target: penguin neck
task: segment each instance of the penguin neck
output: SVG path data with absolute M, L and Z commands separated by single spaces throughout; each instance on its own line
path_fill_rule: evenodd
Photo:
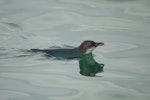
M 95 48 L 96 47 L 86 48 L 85 46 L 85 48 L 81 46 L 80 45 L 77 49 L 80 53 L 80 55 L 86 55 L 92 52 Z
M 78 46 L 80 47 L 74 48 L 79 52 L 77 53 L 81 56 L 86 54 L 86 50 L 84 49 L 82 45 Z
M 80 47 L 76 47 L 78 48 L 74 48 L 74 53 L 75 51 L 78 56 L 79 56 L 83 55 L 82 50 Z

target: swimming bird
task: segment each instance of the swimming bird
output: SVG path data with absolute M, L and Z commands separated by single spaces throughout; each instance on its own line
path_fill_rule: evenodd
M 30 52 L 36 52 L 34 53 L 40 52 L 45 53 L 47 56 L 52 57 L 59 57 L 69 59 L 78 58 L 84 55 L 86 55 L 92 52 L 96 47 L 104 45 L 104 43 L 102 42 L 95 42 L 90 40 L 86 40 L 82 42 L 78 47 L 71 49 L 64 49 L 66 48 L 62 49 L 31 49 Z

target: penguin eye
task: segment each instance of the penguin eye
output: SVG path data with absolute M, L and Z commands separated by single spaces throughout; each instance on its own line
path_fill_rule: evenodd
M 88 42 L 88 46 L 92 46 L 92 43 Z
M 89 42 L 88 45 L 88 47 L 93 47 L 93 43 Z
M 95 46 L 95 42 L 93 42 L 92 41 L 91 46 Z

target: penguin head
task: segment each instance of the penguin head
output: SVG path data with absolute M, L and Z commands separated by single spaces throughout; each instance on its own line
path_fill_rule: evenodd
M 91 53 L 96 47 L 104 45 L 104 43 L 102 42 L 96 42 L 89 40 L 85 40 L 87 41 L 83 41 L 79 47 L 79 49 L 80 47 L 83 55 Z

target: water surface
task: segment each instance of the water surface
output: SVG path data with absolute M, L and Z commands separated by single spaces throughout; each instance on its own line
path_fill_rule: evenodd
M 81 0 L 9 0 L 0 0 L 0 100 L 73 100 L 101 100 L 99 99 L 108 100 L 149 100 L 150 96 L 150 66 L 150 53 L 149 55 L 150 47 L 149 45 L 150 41 L 150 0 Z M 21 51 L 33 48 L 38 48 L 63 47 L 66 45 L 72 47 L 76 47 L 83 41 L 88 39 L 99 42 L 104 42 L 105 46 L 96 48 L 93 53 L 94 54 L 94 58 L 97 62 L 105 64 L 104 71 L 103 73 L 99 73 L 96 75 L 101 77 L 88 77 L 80 74 L 79 64 L 78 60 L 61 60 L 49 59 L 41 55 L 27 56 Z

